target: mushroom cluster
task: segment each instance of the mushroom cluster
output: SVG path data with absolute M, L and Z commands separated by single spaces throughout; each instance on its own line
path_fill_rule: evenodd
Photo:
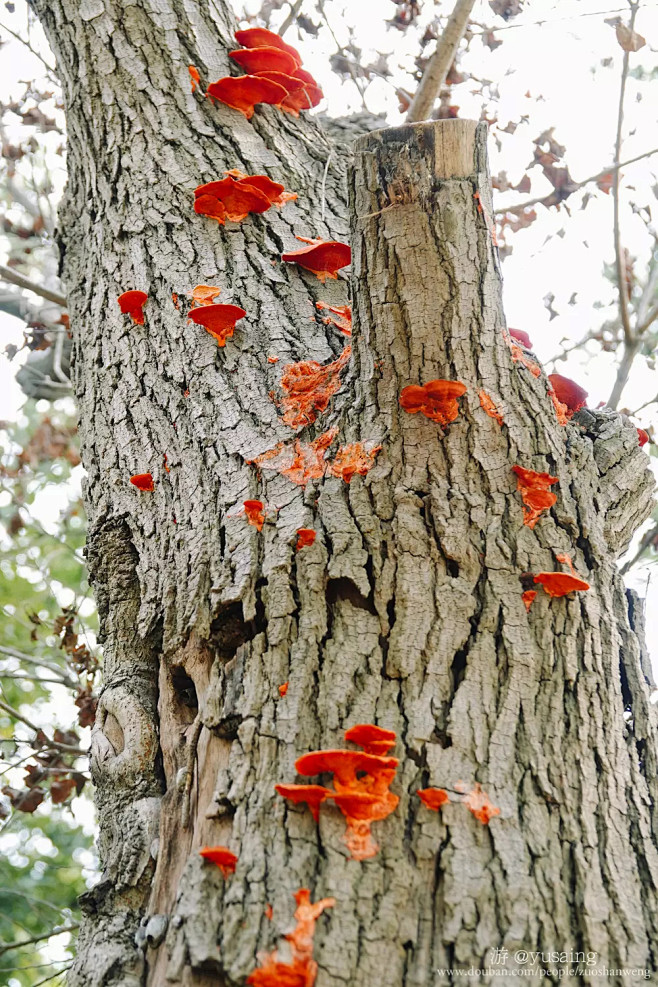
M 250 120 L 258 103 L 267 103 L 295 116 L 299 116 L 299 112 L 317 106 L 323 97 L 322 91 L 311 74 L 302 68 L 302 60 L 298 52 L 278 35 L 266 29 L 257 27 L 236 32 L 235 37 L 241 48 L 232 51 L 228 54 L 247 74 L 238 77 L 230 76 L 221 78 L 208 86 L 206 95 L 237 110 Z

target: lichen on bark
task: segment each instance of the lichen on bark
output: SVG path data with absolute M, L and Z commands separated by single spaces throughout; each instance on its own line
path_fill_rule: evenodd
M 105 875 L 90 895 L 71 986 L 243 984 L 260 950 L 272 950 L 290 927 L 295 889 L 338 902 L 316 930 L 317 987 L 379 983 L 400 987 L 451 983 L 440 968 L 485 966 L 490 949 L 592 949 L 604 964 L 654 968 L 657 910 L 655 718 L 641 648 L 614 560 L 651 507 L 652 481 L 633 428 L 620 415 L 593 411 L 559 427 L 545 382 L 513 362 L 506 342 L 483 130 L 464 120 L 379 131 L 357 141 L 346 195 L 347 149 L 332 146 L 312 121 L 260 107 L 251 122 L 190 92 L 188 64 L 196 64 L 205 83 L 227 73 L 233 23 L 225 3 L 34 0 L 58 59 L 67 104 L 71 172 L 61 220 L 90 521 L 89 560 L 106 638 L 105 687 L 92 745 Z M 298 235 L 345 239 L 350 215 L 352 225 L 354 313 L 352 364 L 331 408 L 299 435 L 307 442 L 334 426 L 342 444 L 365 441 L 383 446 L 366 477 L 313 479 L 305 488 L 247 462 L 296 434 L 283 425 L 269 396 L 287 362 L 336 360 L 344 343 L 314 303 L 346 304 L 347 279 L 323 286 L 310 274 L 277 261 Z M 323 808 L 319 821 L 275 795 L 274 783 L 295 781 L 294 761 L 307 750 L 340 746 L 345 728 L 374 721 L 398 733 L 397 811 L 373 829 L 382 851 L 362 864 L 347 858 L 339 810 Z M 225 228 L 192 213 L 193 189 L 232 168 L 266 173 L 300 195 L 296 202 Z M 223 351 L 172 303 L 198 283 L 216 284 L 248 313 Z M 461 380 L 468 386 L 456 421 L 445 429 L 398 406 L 401 388 L 435 379 Z M 482 784 L 502 813 L 485 828 L 457 804 L 429 814 L 415 790 L 461 781 Z M 541 593 L 527 614 L 519 576 L 555 568 L 558 554 L 569 553 L 591 591 L 556 601 Z M 558 502 L 530 531 L 511 467 L 515 464 L 559 475 Z M 124 322 L 115 298 L 130 287 L 149 291 L 144 329 Z M 201 845 L 229 845 L 239 856 L 236 874 L 226 880 L 197 854 Z M 269 515 L 261 533 L 236 514 L 246 499 L 263 500 Z M 482 387 L 505 412 L 501 427 L 479 405 Z M 129 475 L 150 470 L 156 480 L 153 494 L 131 488 Z M 299 527 L 316 530 L 315 544 L 295 551 Z

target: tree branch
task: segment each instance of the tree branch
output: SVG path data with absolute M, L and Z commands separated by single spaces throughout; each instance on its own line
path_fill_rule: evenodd
M 613 164 L 607 167 L 595 174 L 575 184 L 575 187 L 569 192 L 569 196 L 591 182 L 595 182 L 609 173 L 616 172 L 640 160 L 658 153 L 658 147 L 650 150 L 625 161 Z M 515 213 L 514 214 L 522 213 L 525 209 L 537 204 L 546 204 L 547 208 L 553 203 L 549 201 L 554 197 L 554 191 L 544 196 L 540 196 L 525 200 L 523 202 L 507 207 L 502 207 L 494 210 L 495 214 Z
M 619 167 L 613 173 L 612 193 L 613 197 L 613 221 L 616 275 L 619 295 L 619 303 L 620 317 L 626 345 L 630 345 L 633 340 L 633 334 L 630 322 L 627 287 L 626 282 L 626 268 L 621 240 L 619 208 L 620 180 Z M 624 116 L 624 102 L 629 66 L 629 52 L 624 50 L 620 88 L 615 146 L 615 161 L 619 161 L 621 155 L 623 122 Z M 635 18 L 637 13 L 638 3 L 630 1 L 631 13 L 629 29 L 633 30 Z M 619 376 L 615 386 L 619 383 Z
M 79 928 L 79 923 L 73 923 L 69 925 L 61 928 L 57 927 L 46 933 L 10 943 L 0 944 L 0 956 L 13 949 L 36 943 L 64 933 L 75 931 Z
M 65 296 L 42 286 L 38 285 L 7 267 L 0 265 L 0 279 L 18 286 L 25 290 L 29 290 L 40 296 L 65 308 L 67 304 Z
M 290 10 L 287 16 L 278 31 L 279 36 L 283 37 L 285 33 L 289 30 L 300 11 L 303 4 L 304 0 L 296 0 L 296 2 L 290 4 Z
M 464 35 L 475 0 L 457 0 L 456 4 L 445 28 L 437 43 L 436 50 L 429 60 L 418 88 L 407 114 L 406 123 L 418 122 L 429 118 L 435 101 L 444 83 L 460 42 Z
M 647 531 L 641 540 L 638 549 L 632 558 L 624 564 L 620 571 L 624 575 L 637 563 L 646 550 L 658 537 L 658 522 Z
M 43 730 L 34 724 L 24 716 L 12 707 L 0 700 L 0 709 L 4 710 L 9 715 L 18 721 L 21 722 L 34 732 L 37 738 L 44 738 L 42 739 L 36 739 L 35 742 L 39 747 L 47 747 L 78 756 L 87 756 L 88 752 L 72 746 L 60 743 L 52 739 L 46 737 Z

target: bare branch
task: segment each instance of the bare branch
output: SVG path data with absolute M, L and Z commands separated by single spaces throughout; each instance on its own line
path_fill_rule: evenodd
M 457 0 L 456 4 L 445 28 L 437 43 L 436 50 L 429 60 L 418 88 L 407 114 L 406 122 L 411 123 L 428 119 L 440 90 L 444 83 L 460 42 L 464 35 L 475 0 Z
M 621 570 L 622 575 L 627 573 L 639 560 L 649 546 L 653 544 L 658 537 L 658 522 L 648 530 L 642 538 L 638 549 L 634 555 L 629 561 L 625 563 Z
M 300 11 L 305 0 L 296 0 L 296 2 L 290 4 L 290 11 L 278 31 L 279 36 L 283 37 L 292 25 Z
M 60 751 L 78 756 L 87 756 L 88 752 L 72 746 L 60 743 L 52 739 L 46 737 L 43 731 L 15 709 L 2 701 L 0 701 L 0 708 L 13 718 L 24 724 L 36 734 L 35 744 L 39 747 L 53 748 Z
M 13 284 L 25 290 L 29 290 L 40 296 L 65 308 L 67 304 L 65 296 L 42 286 L 38 285 L 7 267 L 0 265 L 0 279 Z
M 56 927 L 46 933 L 10 943 L 0 944 L 0 957 L 10 950 L 46 940 L 58 935 L 74 931 L 79 928 L 79 923 L 73 923 L 67 926 Z
M 640 334 L 644 333 L 658 317 L 658 305 L 655 305 L 649 312 L 646 318 L 637 328 L 637 333 Z
M 72 687 L 76 686 L 76 681 L 63 670 L 60 666 L 53 662 L 35 658 L 15 649 L 11 649 L 4 646 L 0 646 L 0 654 L 5 655 L 16 660 L 41 667 L 59 676 L 63 684 Z
M 616 277 L 619 296 L 620 318 L 627 347 L 633 340 L 633 334 L 630 322 L 629 309 L 629 299 L 626 281 L 627 271 L 621 242 L 620 219 L 619 213 L 620 179 L 619 167 L 613 173 L 612 193 L 613 197 L 613 221 Z M 622 138 L 624 111 L 624 103 L 629 66 L 629 51 L 625 50 L 623 58 L 617 119 L 617 126 L 615 146 L 615 161 L 619 161 L 621 156 Z M 633 29 L 639 3 L 630 2 L 631 14 L 629 29 Z M 618 402 L 620 392 L 616 395 L 616 389 L 620 381 L 618 376 L 613 394 Z M 616 407 L 616 403 L 610 402 L 612 407 Z M 620 384 L 622 388 L 626 381 Z
M 574 184 L 569 195 L 590 183 L 595 182 L 607 175 L 618 171 L 640 160 L 658 153 L 658 147 L 650 150 L 625 161 L 613 164 L 605 168 L 594 175 Z M 524 200 L 520 203 L 511 206 L 498 208 L 493 211 L 497 214 L 514 213 L 522 213 L 525 209 L 537 204 L 544 204 L 548 207 L 553 204 L 554 191 L 546 195 Z

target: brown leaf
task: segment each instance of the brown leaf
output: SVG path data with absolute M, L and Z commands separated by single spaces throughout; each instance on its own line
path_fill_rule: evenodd
M 624 51 L 629 52 L 636 52 L 646 45 L 646 39 L 619 20 L 615 26 L 616 36 L 619 44 Z
M 76 787 L 76 781 L 72 778 L 52 782 L 50 789 L 51 796 L 53 804 L 61 804 L 68 798 Z
M 531 188 L 531 181 L 529 176 L 525 174 L 518 184 L 512 188 L 516 189 L 515 190 L 525 194 L 529 193 Z
M 15 810 L 29 813 L 33 813 L 36 809 L 44 800 L 47 794 L 45 790 L 39 787 L 35 787 L 23 790 L 16 790 L 6 785 L 2 790 L 2 793 L 8 796 Z

